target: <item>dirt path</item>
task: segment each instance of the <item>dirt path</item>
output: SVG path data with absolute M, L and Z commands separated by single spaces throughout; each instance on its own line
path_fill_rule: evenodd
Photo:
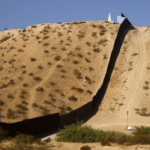
M 120 112 L 120 115 L 125 114 L 127 110 L 128 111 L 133 114 L 134 114 L 134 108 L 138 105 L 139 101 L 137 99 L 138 93 L 139 95 L 138 91 L 139 87 L 141 87 L 140 85 L 143 79 L 144 74 L 143 73 L 145 68 L 146 62 L 145 64 L 146 57 L 145 48 L 143 43 L 142 36 L 143 31 L 139 31 L 137 35 L 134 40 L 135 40 L 135 41 L 138 45 L 137 49 L 138 51 L 138 60 L 135 68 L 133 68 L 133 70 L 132 74 L 129 78 L 130 82 L 129 82 L 130 84 L 128 88 L 129 88 L 129 93 L 127 97 L 127 100 L 125 101 L 123 106 Z

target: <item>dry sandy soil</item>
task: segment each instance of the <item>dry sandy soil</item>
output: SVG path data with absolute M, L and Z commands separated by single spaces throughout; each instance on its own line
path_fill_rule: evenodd
M 100 87 L 103 81 L 109 60 L 110 56 L 119 27 L 119 24 L 113 24 L 105 23 L 102 21 L 90 21 L 77 24 L 76 22 L 59 24 L 43 24 L 30 26 L 22 30 L 17 29 L 11 30 L 7 30 L 0 32 L 0 102 L 0 106 L 2 117 L 2 122 L 15 122 L 21 120 L 58 112 L 63 114 L 75 109 L 92 100 L 93 97 Z M 11 37 L 5 41 L 2 41 L 5 37 Z
M 150 77 L 150 58 L 149 60 L 150 52 L 150 37 L 149 39 L 150 32 L 150 28 L 142 27 L 136 27 L 136 30 L 129 31 L 126 36 L 119 55 L 116 62 L 106 93 L 102 102 L 96 115 L 91 118 L 86 124 L 90 125 L 95 128 L 98 128 L 106 130 L 113 130 L 122 131 L 127 133 L 131 132 L 124 129 L 126 129 L 127 120 L 126 111 L 129 111 L 128 120 L 128 126 L 139 126 L 143 125 L 146 126 L 150 126 L 149 116 L 150 108 L 150 91 L 149 87 Z
M 40 149 L 41 150 L 80 150 L 81 147 L 86 146 L 87 146 L 87 145 L 91 147 L 91 150 L 150 150 L 150 145 L 140 145 L 142 144 L 137 145 L 129 146 L 113 144 L 110 146 L 101 146 L 101 144 L 99 143 L 75 143 L 59 142 L 59 143 L 53 140 L 46 144 L 46 146 L 40 146 L 36 144 L 33 144 L 29 147 L 32 147 L 32 150 L 38 150 L 39 147 Z M 11 143 L 6 141 L 1 144 L 1 146 L 6 147 L 6 145 L 10 145 Z

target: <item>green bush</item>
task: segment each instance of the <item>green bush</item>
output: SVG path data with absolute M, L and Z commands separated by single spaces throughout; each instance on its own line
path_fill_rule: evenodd
M 72 101 L 77 101 L 78 99 L 74 96 L 73 95 L 69 97 L 69 100 Z
M 125 134 L 120 132 L 110 131 L 104 131 L 96 129 L 92 129 L 91 127 L 86 125 L 87 126 L 81 126 L 83 123 L 83 121 L 78 122 L 78 120 L 76 124 L 72 124 L 64 127 L 64 129 L 60 129 L 58 133 L 56 135 L 56 140 L 59 142 L 75 142 L 80 143 L 78 142 L 85 143 L 89 143 L 100 142 L 106 140 L 110 142 L 121 144 L 125 143 L 129 138 L 131 136 L 129 136 Z
M 22 134 L 18 133 L 15 138 L 14 141 L 14 147 L 18 150 L 23 150 L 23 149 L 28 147 L 28 144 L 32 144 L 35 140 L 35 137 L 31 135 Z
M 91 147 L 87 145 L 85 146 L 83 146 L 79 149 L 82 150 L 91 150 Z
M 8 134 L 9 133 L 6 129 L 5 131 L 1 126 L 0 129 L 0 142 L 5 139 L 5 138 Z
M 9 36 L 7 37 L 8 36 L 4 37 L 0 40 L 1 43 L 9 39 L 10 37 Z

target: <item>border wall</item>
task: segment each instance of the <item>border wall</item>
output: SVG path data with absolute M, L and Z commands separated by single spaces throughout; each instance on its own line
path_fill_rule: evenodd
M 60 116 L 58 113 L 40 117 L 30 119 L 23 121 L 12 123 L 6 123 L 0 122 L 0 127 L 2 127 L 4 129 L 9 131 L 9 135 L 14 135 L 18 132 L 26 134 L 36 135 L 45 133 L 50 132 L 56 130 L 60 127 L 62 128 L 65 125 L 67 125 L 79 119 L 84 116 L 95 108 L 102 100 L 107 88 L 114 66 L 120 51 L 121 45 L 123 41 L 125 34 L 123 37 L 123 35 L 128 28 L 131 24 L 128 20 L 129 19 L 125 19 L 121 25 L 118 32 L 114 45 L 110 59 L 105 77 L 102 85 L 95 96 L 94 95 L 93 100 L 84 105 L 77 109 L 67 114 Z

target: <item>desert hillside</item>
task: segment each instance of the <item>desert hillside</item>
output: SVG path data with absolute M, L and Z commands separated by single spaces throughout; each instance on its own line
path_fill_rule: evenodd
M 96 115 L 87 122 L 88 125 L 91 125 L 96 128 L 101 128 L 105 130 L 116 130 L 128 133 L 130 132 L 125 130 L 127 125 L 133 127 L 136 126 L 141 126 L 139 125 L 150 126 L 149 116 L 150 118 L 150 58 L 149 60 L 150 54 L 150 27 L 135 27 L 134 30 L 129 30 L 125 38 L 123 43 L 113 71 L 111 77 L 108 87 L 102 102 L 99 107 L 99 110 Z M 127 119 L 126 111 L 129 111 L 128 120 Z
M 74 22 L 59 24 L 43 24 L 30 26 L 25 29 L 17 29 L 7 30 L 0 32 L 0 106 L 2 118 L 2 122 L 14 122 L 35 117 L 59 112 L 61 114 L 67 113 L 81 106 L 91 100 L 101 85 L 103 81 L 115 39 L 120 25 L 118 24 L 112 24 L 101 21 L 90 21 L 86 22 Z M 117 63 L 115 74 L 115 78 L 120 79 L 119 75 L 120 75 L 119 71 L 123 69 L 119 65 L 123 66 L 122 63 Z M 128 56 L 134 58 L 132 66 L 137 64 L 140 55 L 135 56 Z M 105 107 L 108 111 L 114 104 L 114 102 L 110 108 L 105 104 L 108 100 L 104 100 L 104 108 Z M 128 48 L 131 42 L 130 40 L 123 44 Z M 126 58 L 125 55 L 129 55 L 127 51 L 120 55 L 124 56 L 124 63 Z M 126 71 L 128 74 L 133 72 L 134 68 L 130 71 Z M 112 99 L 118 99 L 117 94 L 114 98 L 111 94 Z M 116 91 L 115 85 L 119 87 L 120 83 L 113 85 Z M 126 93 L 122 95 L 127 98 Z M 142 91 L 147 93 L 143 88 Z M 129 33 L 128 38 L 131 37 Z M 148 98 L 148 96 L 143 95 Z M 142 84 L 144 84 L 144 80 Z

